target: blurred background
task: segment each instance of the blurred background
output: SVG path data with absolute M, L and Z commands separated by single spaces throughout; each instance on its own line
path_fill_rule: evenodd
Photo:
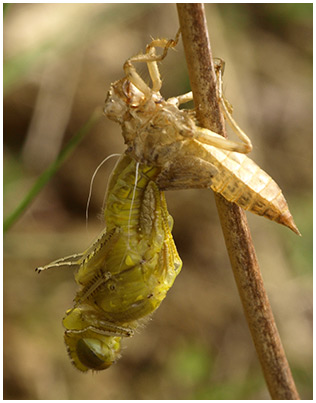
M 4 399 L 265 399 L 269 397 L 243 313 L 228 259 L 211 190 L 191 190 L 167 193 L 169 209 L 175 220 L 173 233 L 184 267 L 164 302 L 141 332 L 125 342 L 121 360 L 111 368 L 100 373 L 82 374 L 71 365 L 65 350 L 61 321 L 65 311 L 70 308 L 77 288 L 71 271 L 63 270 L 48 271 L 38 276 L 34 269 L 60 257 L 83 251 L 103 228 L 101 211 L 108 178 L 115 162 L 114 158 L 105 164 L 95 179 L 89 213 L 88 231 L 86 230 L 85 211 L 91 178 L 98 164 L 108 155 L 125 151 L 119 126 L 102 117 L 54 177 L 4 237 Z M 283 190 L 302 237 L 297 237 L 289 230 L 263 218 L 248 214 L 253 239 L 267 290 L 284 346 L 301 398 L 312 399 L 312 4 L 206 4 L 206 10 L 213 55 L 225 59 L 224 92 L 234 109 L 234 117 L 252 140 L 254 149 L 250 157 L 274 178 Z M 143 50 L 152 37 L 173 37 L 179 28 L 175 4 L 12 4 L 5 9 L 4 20 L 4 217 L 9 216 L 29 191 L 36 179 L 56 157 L 65 144 L 88 120 L 95 108 L 102 108 L 110 83 L 124 76 L 122 66 L 125 60 Z M 161 65 L 163 84 L 162 94 L 166 97 L 182 94 L 190 89 L 181 40 L 175 51 L 171 51 Z M 146 68 L 139 66 L 140 71 L 146 76 Z

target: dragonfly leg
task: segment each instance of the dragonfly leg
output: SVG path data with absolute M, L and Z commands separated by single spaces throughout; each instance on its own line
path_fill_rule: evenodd
M 189 92 L 176 97 L 172 97 L 167 100 L 167 103 L 171 103 L 177 106 L 178 106 L 181 104 L 183 104 L 189 102 L 193 100 L 193 95 L 192 91 Z
M 86 289 L 86 287 L 91 286 L 96 279 L 100 277 L 98 273 L 101 273 L 103 279 L 107 271 L 105 266 L 104 268 L 104 262 L 108 253 L 112 250 L 116 243 L 119 239 L 120 235 L 120 228 L 116 227 L 109 230 L 104 230 L 95 242 L 84 252 L 83 257 L 80 262 L 79 270 L 75 275 L 76 282 L 81 285 Z
M 201 142 L 202 143 L 217 147 L 224 150 L 233 151 L 241 153 L 248 153 L 251 151 L 252 147 L 250 140 L 240 143 L 234 142 L 236 141 L 229 140 L 218 134 L 208 129 L 197 126 L 194 134 L 193 138 Z
M 223 94 L 223 81 L 222 77 L 224 72 L 225 64 L 223 60 L 218 58 L 214 60 L 215 71 L 217 79 L 217 85 L 218 97 L 222 111 L 223 111 L 225 118 L 228 122 L 233 130 L 242 142 L 242 144 L 235 143 L 236 149 L 228 149 L 228 150 L 241 152 L 242 153 L 247 153 L 252 150 L 252 146 L 251 142 L 249 138 L 245 133 L 239 126 L 232 116 L 232 107 L 226 99 Z M 215 146 L 220 147 L 220 145 L 215 144 Z
M 241 143 L 226 139 L 222 136 L 208 129 L 197 126 L 193 138 L 194 138 L 202 143 L 214 146 L 225 150 L 238 152 L 241 153 L 249 153 L 252 149 L 252 145 L 250 140 L 248 137 L 232 117 L 232 108 L 229 103 L 225 98 L 222 90 L 223 82 L 222 77 L 225 64 L 223 60 L 219 59 L 214 60 L 216 76 L 217 76 L 218 98 L 225 117 L 238 137 L 241 141 Z M 188 93 L 168 99 L 167 103 L 172 103 L 178 106 L 181 104 L 191 101 L 193 97 L 192 91 Z
M 112 276 L 110 272 L 105 272 L 101 269 L 100 271 L 96 273 L 92 279 L 89 282 L 82 290 L 77 293 L 75 300 L 76 302 L 75 307 L 79 306 L 81 304 L 93 293 L 101 286 L 109 280 Z
M 79 334 L 90 330 L 98 334 L 106 336 L 110 336 L 131 337 L 134 333 L 133 329 L 129 327 L 118 325 L 111 322 L 105 317 L 103 313 L 96 310 L 87 310 L 78 306 L 67 311 L 65 316 L 63 320 L 63 324 L 66 329 L 66 332 L 74 334 Z
M 170 40 L 164 39 L 158 39 L 154 40 L 147 46 L 145 55 L 142 53 L 131 58 L 126 61 L 123 67 L 126 75 L 129 80 L 141 91 L 148 97 L 150 97 L 152 91 L 157 93 L 161 89 L 162 83 L 158 67 L 157 62 L 163 60 L 167 54 L 169 48 L 175 47 L 178 42 L 180 34 L 180 29 L 175 38 Z M 148 70 L 152 81 L 152 88 L 148 87 L 148 86 L 143 80 L 137 72 L 133 64 L 133 63 L 137 62 L 143 62 L 147 63 Z M 163 49 L 162 55 L 157 55 L 155 51 L 158 47 Z
M 62 258 L 52 262 L 49 264 L 45 266 L 36 268 L 35 271 L 39 273 L 40 273 L 45 270 L 49 269 L 62 268 L 68 267 L 74 269 L 78 268 L 80 266 L 82 257 L 83 257 L 83 253 L 79 253 L 79 254 L 70 255 L 70 256 Z

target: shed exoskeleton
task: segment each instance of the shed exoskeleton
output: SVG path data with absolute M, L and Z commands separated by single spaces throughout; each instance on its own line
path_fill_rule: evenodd
M 232 117 L 229 105 L 222 93 L 222 83 L 223 61 L 217 60 L 215 64 L 218 88 L 218 98 L 225 117 L 242 142 L 235 142 L 224 138 L 220 135 L 200 126 L 194 109 L 190 110 L 179 109 L 179 105 L 187 102 L 193 99 L 192 92 L 165 100 L 159 93 L 162 85 L 157 63 L 165 57 L 169 48 L 175 47 L 179 38 L 179 32 L 174 40 L 155 39 L 148 45 L 144 54 L 140 54 L 127 60 L 124 65 L 125 77 L 112 84 L 105 102 L 104 112 L 106 116 L 120 124 L 127 148 L 127 154 L 137 161 L 152 166 L 159 167 L 161 171 L 155 181 L 161 190 L 193 188 L 211 188 L 222 195 L 229 201 L 235 203 L 244 209 L 263 216 L 286 226 L 296 233 L 300 235 L 281 190 L 274 180 L 249 158 L 245 154 L 252 150 L 251 142 Z M 133 65 L 138 62 L 147 63 L 148 69 L 152 82 L 152 87 L 147 86 Z M 162 48 L 163 52 L 159 56 L 156 52 L 156 48 Z

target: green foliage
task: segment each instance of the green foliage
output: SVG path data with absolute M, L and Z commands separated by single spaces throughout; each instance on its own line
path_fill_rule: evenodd
M 174 380 L 182 383 L 187 386 L 193 386 L 200 382 L 205 381 L 208 377 L 212 366 L 211 357 L 208 353 L 205 348 L 196 344 L 192 343 L 192 345 L 187 345 L 182 348 L 177 348 L 171 356 L 170 361 L 170 365 L 169 369 L 170 373 Z
M 23 213 L 41 190 L 48 183 L 52 177 L 58 170 L 63 163 L 67 160 L 71 153 L 81 141 L 85 135 L 89 132 L 92 127 L 100 117 L 100 111 L 95 111 L 87 122 L 77 132 L 68 143 L 55 160 L 39 177 L 31 189 L 14 212 L 7 217 L 4 221 L 3 229 L 4 233 L 10 228 Z
M 3 16 L 4 18 L 9 8 L 10 4 L 11 3 L 3 3 Z
M 302 195 L 301 193 L 300 198 L 297 198 L 290 204 L 296 207 L 293 210 L 293 214 L 301 231 L 302 237 L 299 239 L 292 237 L 284 237 L 285 247 L 289 256 L 289 259 L 292 264 L 291 266 L 295 273 L 299 276 L 305 275 L 308 279 L 312 273 L 313 265 L 313 224 L 310 218 L 310 212 L 312 211 L 313 203 L 313 199 L 312 194 L 308 194 Z
M 214 353 L 209 352 L 207 348 L 194 342 L 181 346 L 181 342 L 170 358 L 168 371 L 172 380 L 177 384 L 182 387 L 182 399 L 186 395 L 186 399 L 201 400 L 232 400 L 249 398 L 259 390 L 265 388 L 264 382 L 259 368 L 255 371 L 247 376 L 235 376 L 228 380 L 225 375 L 219 376 Z

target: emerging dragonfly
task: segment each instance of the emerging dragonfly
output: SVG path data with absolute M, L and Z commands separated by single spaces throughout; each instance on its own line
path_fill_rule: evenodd
M 242 142 L 236 143 L 200 126 L 194 110 L 179 110 L 179 105 L 192 99 L 192 93 L 164 100 L 160 93 L 161 83 L 157 62 L 165 57 L 169 48 L 176 46 L 179 38 L 179 32 L 174 40 L 156 39 L 148 45 L 145 54 L 140 54 L 127 60 L 124 65 L 125 77 L 111 85 L 106 101 L 104 111 L 107 116 L 121 125 L 127 149 L 112 174 L 107 193 L 105 213 L 106 228 L 94 244 L 83 253 L 60 259 L 46 266 L 36 269 L 40 272 L 47 269 L 61 267 L 70 267 L 77 270 L 75 278 L 80 288 L 75 298 L 74 307 L 67 311 L 63 323 L 65 330 L 65 340 L 72 363 L 82 371 L 107 369 L 119 356 L 121 338 L 132 336 L 140 320 L 147 317 L 158 308 L 182 267 L 171 233 L 172 223 L 162 190 L 209 187 L 243 208 L 285 225 L 299 235 L 298 230 L 289 211 L 286 201 L 278 185 L 250 159 L 243 154 L 251 150 L 251 142 L 232 118 L 229 104 L 222 96 L 222 75 L 223 65 L 221 61 L 216 64 L 218 83 L 218 96 L 225 116 Z M 152 83 L 151 88 L 144 82 L 134 67 L 134 62 L 143 62 L 147 64 Z M 156 55 L 156 48 L 164 48 L 161 55 Z
M 75 276 L 76 281 L 81 287 L 75 298 L 75 306 L 66 312 L 63 322 L 65 329 L 65 342 L 72 362 L 81 371 L 105 369 L 112 365 L 120 355 L 121 338 L 132 336 L 139 320 L 146 317 L 158 308 L 182 267 L 171 233 L 173 221 L 168 212 L 164 195 L 154 183 L 159 169 L 138 164 L 127 155 L 123 155 L 112 173 L 107 193 L 105 215 L 106 228 L 94 244 L 83 253 L 60 259 L 46 266 L 37 269 L 38 273 L 49 268 L 68 267 L 78 270 Z

